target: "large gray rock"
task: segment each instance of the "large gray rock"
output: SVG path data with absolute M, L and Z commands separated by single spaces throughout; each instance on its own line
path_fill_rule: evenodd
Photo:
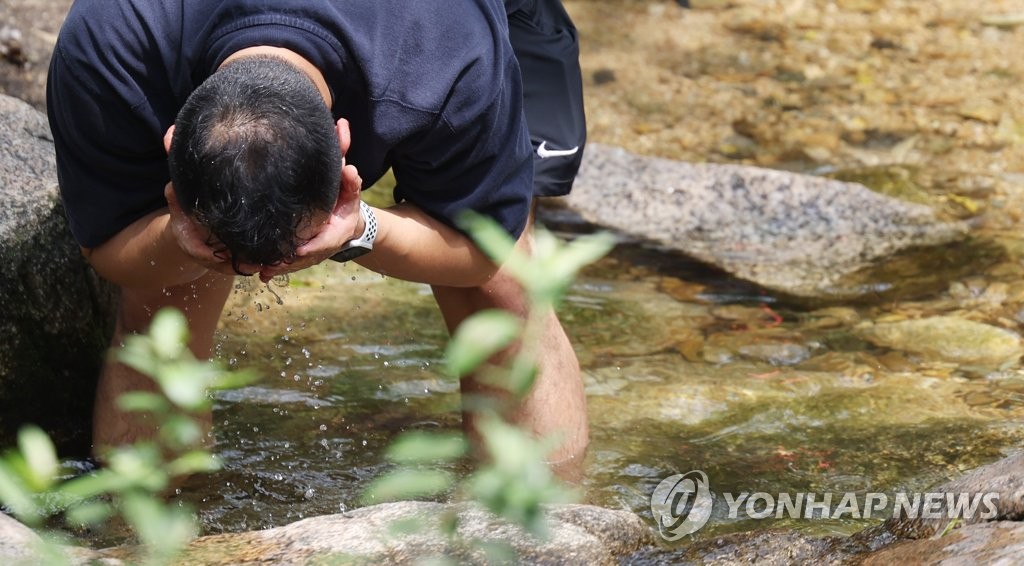
M 1024 452 L 1020 452 L 988 465 L 976 469 L 961 477 L 943 484 L 929 491 L 940 493 L 963 494 L 980 494 L 993 493 L 998 494 L 998 499 L 995 503 L 997 513 L 995 517 L 986 518 L 980 513 L 961 518 L 960 525 L 967 525 L 997 521 L 1019 521 L 1024 519 Z M 887 521 L 878 529 L 891 533 L 898 538 L 920 539 L 933 537 L 943 532 L 949 525 L 950 521 L 946 518 L 930 519 L 926 518 L 897 516 Z M 939 515 L 946 515 L 946 508 L 944 504 Z
M 7 564 L 27 563 L 37 554 L 43 540 L 30 529 L 7 515 L 0 513 L 0 563 Z
M 87 265 L 72 238 L 58 196 L 53 143 L 45 117 L 22 101 L 0 95 L 0 214 L 0 338 L 0 445 L 9 445 L 18 425 L 33 421 L 52 433 L 61 448 L 79 451 L 88 445 L 95 382 L 114 323 L 114 289 L 101 281 Z
M 899 543 L 882 549 L 865 558 L 861 564 L 865 566 L 886 566 L 894 564 L 941 564 L 945 566 L 972 566 L 980 564 L 1000 564 L 1005 565 L 1020 564 L 1024 550 L 1024 523 L 1002 521 L 992 523 L 974 524 L 952 531 L 941 537 Z
M 443 556 L 456 559 L 459 563 L 480 564 L 490 563 L 481 542 L 505 546 L 515 550 L 515 563 L 594 566 L 618 564 L 621 559 L 655 543 L 650 529 L 638 516 L 626 511 L 616 511 L 588 505 L 559 505 L 548 508 L 550 535 L 546 540 L 539 540 L 475 506 L 417 502 L 395 502 L 367 507 L 340 514 L 309 518 L 285 526 L 258 531 L 207 536 L 194 540 L 177 559 L 177 563 L 197 565 L 234 564 L 418 564 L 429 558 Z M 138 547 L 119 547 L 99 551 L 65 547 L 60 550 L 75 564 L 132 564 L 140 559 Z M 438 529 L 441 519 L 450 513 L 457 513 L 459 542 L 453 542 Z M 411 534 L 399 534 L 399 527 L 413 522 L 421 529 Z M 32 552 L 29 540 L 9 552 Z
M 964 222 L 942 222 L 929 207 L 884 196 L 861 185 L 788 172 L 734 165 L 694 164 L 632 154 L 624 150 L 590 143 L 567 205 L 589 221 L 676 250 L 768 288 L 799 297 L 830 297 L 877 291 L 862 284 L 843 286 L 843 278 L 899 251 L 918 246 L 930 246 L 962 239 L 968 230 Z

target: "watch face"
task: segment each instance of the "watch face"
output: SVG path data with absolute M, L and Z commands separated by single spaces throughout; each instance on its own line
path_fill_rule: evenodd
M 355 259 L 368 253 L 372 250 L 369 248 L 358 246 L 354 246 L 342 250 L 330 257 L 330 259 L 339 262 L 346 262 Z

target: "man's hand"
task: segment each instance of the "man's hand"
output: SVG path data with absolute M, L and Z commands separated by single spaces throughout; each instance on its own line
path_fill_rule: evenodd
M 362 233 L 364 226 L 359 210 L 359 197 L 362 181 L 355 167 L 351 165 L 344 165 L 342 172 L 342 186 L 334 208 L 328 216 L 317 226 L 310 228 L 314 235 L 296 250 L 294 259 L 271 266 L 264 266 L 260 273 L 261 281 L 266 282 L 276 276 L 297 271 L 318 264 L 334 255 L 348 242 L 356 238 Z
M 343 161 L 341 184 L 338 197 L 333 209 L 327 217 L 314 216 L 314 221 L 318 224 L 306 228 L 311 235 L 310 239 L 297 249 L 293 259 L 271 266 L 264 266 L 260 271 L 260 278 L 264 283 L 276 276 L 293 272 L 318 264 L 337 253 L 346 243 L 356 238 L 362 233 L 363 224 L 359 209 L 359 197 L 362 187 L 362 180 L 355 166 L 346 164 Z M 348 121 L 341 118 L 336 125 L 341 153 L 345 156 L 351 144 L 351 138 Z
M 206 243 L 209 232 L 200 226 L 181 209 L 172 185 L 168 183 L 165 187 L 165 197 L 168 203 L 169 219 L 168 228 L 179 248 L 196 263 L 210 270 L 232 275 L 237 273 L 231 263 L 230 257 L 225 254 L 219 254 Z M 261 270 L 259 265 L 243 264 L 238 267 L 245 274 L 253 274 Z

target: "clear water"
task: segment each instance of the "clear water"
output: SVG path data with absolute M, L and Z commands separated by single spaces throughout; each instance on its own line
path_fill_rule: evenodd
M 849 332 L 855 323 L 894 314 L 962 312 L 968 299 L 946 290 L 918 300 L 821 308 L 785 304 L 769 294 L 672 255 L 626 243 L 580 276 L 560 314 L 581 360 L 587 382 L 591 436 L 583 483 L 586 502 L 634 511 L 652 522 L 649 495 L 663 477 L 696 469 L 707 472 L 714 492 L 918 491 L 997 458 L 1024 440 L 1024 375 L 1018 366 L 982 374 L 939 361 L 916 358 L 875 348 Z M 199 508 L 206 533 L 258 529 L 357 507 L 366 484 L 387 469 L 381 451 L 400 430 L 459 427 L 458 385 L 443 374 L 441 355 L 446 336 L 428 287 L 383 278 L 354 266 L 328 265 L 292 277 L 289 287 L 275 289 L 283 304 L 264 288 L 239 289 L 223 319 L 217 356 L 235 365 L 258 368 L 266 377 L 258 385 L 220 395 L 215 409 L 216 449 L 227 465 L 221 472 L 189 482 L 182 497 Z M 852 533 L 871 523 L 863 520 L 732 520 L 716 514 L 697 538 L 737 531 L 784 526 L 815 534 Z M 1011 282 L 1018 274 L 1004 265 L 951 284 L 982 289 L 1001 278 Z

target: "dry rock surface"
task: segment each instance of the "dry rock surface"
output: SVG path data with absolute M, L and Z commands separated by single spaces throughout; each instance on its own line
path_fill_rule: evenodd
M 615 565 L 623 558 L 653 544 L 652 532 L 641 519 L 632 513 L 584 505 L 554 506 L 548 512 L 550 531 L 547 540 L 540 540 L 476 507 L 423 502 L 398 502 L 367 507 L 341 514 L 315 517 L 280 527 L 258 531 L 208 536 L 194 540 L 177 559 L 182 563 L 198 565 L 245 564 L 418 564 L 430 557 L 450 557 L 465 563 L 489 563 L 484 543 L 501 546 L 513 552 L 518 564 Z M 0 559 L 31 557 L 38 538 L 26 528 L 0 515 Z M 120 547 L 99 551 L 69 548 L 62 549 L 75 564 L 132 564 L 138 562 L 137 548 Z M 448 513 L 457 513 L 459 542 L 454 542 L 439 532 L 440 520 Z M 400 526 L 412 523 L 420 529 L 408 534 L 399 534 Z
M 756 167 L 720 164 L 694 164 L 633 154 L 621 149 L 591 143 L 567 205 L 589 221 L 649 240 L 707 262 L 736 276 L 788 294 L 813 297 L 843 294 L 839 285 L 844 277 L 906 248 L 943 244 L 962 238 L 968 230 L 964 223 L 941 221 L 930 207 L 888 197 L 853 183 Z

